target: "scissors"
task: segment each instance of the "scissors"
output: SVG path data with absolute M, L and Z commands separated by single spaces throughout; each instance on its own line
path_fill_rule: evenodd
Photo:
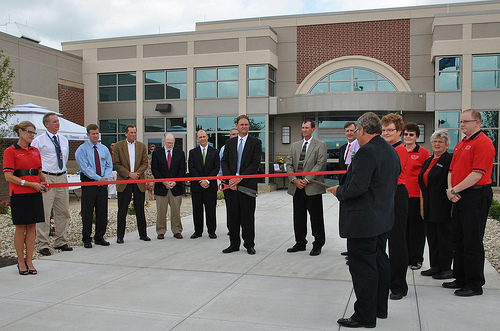
M 239 185 L 236 189 L 242 193 L 254 198 L 257 197 L 257 191 L 254 190 L 246 187 L 240 186 Z M 230 185 L 229 185 L 222 182 L 219 185 L 219 190 L 223 191 L 229 189 L 230 189 Z

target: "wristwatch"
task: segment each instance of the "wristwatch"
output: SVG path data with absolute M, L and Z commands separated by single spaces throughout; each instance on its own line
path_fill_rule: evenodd
M 26 181 L 24 179 L 22 180 L 21 181 L 20 185 L 23 186 L 24 186 Z
M 451 193 L 455 195 L 457 194 L 454 190 L 454 188 L 451 188 Z

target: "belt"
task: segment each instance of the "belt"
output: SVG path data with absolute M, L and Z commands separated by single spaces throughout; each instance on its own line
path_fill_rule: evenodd
M 13 173 L 14 175 L 18 177 L 27 176 L 36 176 L 39 174 L 39 170 L 37 169 L 35 169 L 31 168 L 33 169 L 23 170 L 15 170 Z
M 460 193 L 468 192 L 472 191 L 486 188 L 490 187 L 491 189 L 491 185 L 475 185 L 477 186 L 473 186 L 466 189 L 460 192 L 457 193 L 461 194 Z
M 42 171 L 42 173 L 54 176 L 60 176 L 66 174 L 66 171 L 58 173 L 52 173 L 44 171 Z

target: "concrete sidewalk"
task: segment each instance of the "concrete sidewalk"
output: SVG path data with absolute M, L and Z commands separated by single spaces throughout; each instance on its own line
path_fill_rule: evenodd
M 337 318 L 351 316 L 355 299 L 350 276 L 344 258 L 339 253 L 345 249 L 345 240 L 338 237 L 338 201 L 331 194 L 325 194 L 323 199 L 327 236 L 327 242 L 320 256 L 310 257 L 309 251 L 290 254 L 285 251 L 294 244 L 292 221 L 292 199 L 282 190 L 258 196 L 256 216 L 256 255 L 248 256 L 245 249 L 231 254 L 220 253 L 229 244 L 226 227 L 225 208 L 217 208 L 219 239 L 210 240 L 206 234 L 195 240 L 188 239 L 193 231 L 192 217 L 183 218 L 185 240 L 174 239 L 169 231 L 165 240 L 157 240 L 154 227 L 148 229 L 152 242 L 144 242 L 130 234 L 123 245 L 116 245 L 116 238 L 107 238 L 112 242 L 110 247 L 95 246 L 91 250 L 81 247 L 35 261 L 39 275 L 19 276 L 16 266 L 0 268 L 0 330 L 84 330 L 271 330 L 338 330 Z M 487 261 L 485 270 L 487 279 L 483 295 L 469 298 L 456 297 L 452 291 L 441 287 L 442 282 L 420 275 L 420 271 L 408 271 L 409 295 L 399 301 L 389 301 L 389 319 L 377 320 L 377 329 L 383 330 L 496 330 L 500 324 L 500 276 Z M 425 262 L 423 270 L 429 267 Z

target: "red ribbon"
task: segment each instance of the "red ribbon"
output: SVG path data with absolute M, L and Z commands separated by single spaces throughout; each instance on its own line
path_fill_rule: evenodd
M 339 171 L 329 171 L 311 172 L 289 173 L 261 174 L 233 176 L 222 176 L 200 177 L 192 177 L 170 178 L 148 179 L 105 181 L 104 182 L 98 181 L 81 182 L 59 183 L 49 183 L 43 184 L 49 188 L 67 187 L 78 186 L 92 186 L 101 185 L 122 184 L 145 183 L 173 181 L 177 182 L 188 181 L 210 180 L 240 178 L 244 179 L 244 178 L 289 177 L 312 175 L 321 175 L 344 174 L 346 170 L 341 170 Z

